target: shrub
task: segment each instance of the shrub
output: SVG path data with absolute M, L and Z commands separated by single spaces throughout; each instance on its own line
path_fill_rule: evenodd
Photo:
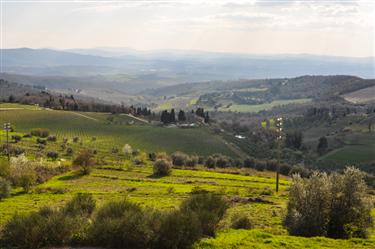
M 8 178 L 7 177 L 9 176 L 10 172 L 10 163 L 4 158 L 5 159 L 0 158 L 0 177 Z
M 205 163 L 205 167 L 210 168 L 215 168 L 216 164 L 216 161 L 214 157 L 210 156 L 206 159 Z
M 53 142 L 55 142 L 57 139 L 57 137 L 53 135 L 51 135 L 47 137 L 47 140 Z
M 135 248 L 133 249 L 149 248 L 153 238 L 154 234 L 149 222 L 149 216 L 136 204 L 124 200 L 122 201 L 113 201 L 108 203 L 99 209 L 91 227 L 89 235 L 90 240 L 93 245 L 115 248 Z
M 31 138 L 33 136 L 29 133 L 25 134 L 22 136 L 25 138 Z
M 152 152 L 150 153 L 149 153 L 148 157 L 149 155 L 149 160 L 152 161 L 156 161 L 157 156 L 156 153 Z
M 187 158 L 188 160 L 188 155 L 184 154 L 186 153 L 178 152 L 176 152 L 172 154 L 171 157 L 173 165 L 177 166 L 181 166 L 185 165 Z
M 54 151 L 51 151 L 47 152 L 47 157 L 52 159 L 55 160 L 58 158 L 58 153 Z
M 347 167 L 343 174 L 334 173 L 331 177 L 332 186 L 331 193 L 332 199 L 331 203 L 330 218 L 327 234 L 329 237 L 338 238 L 367 237 L 368 233 L 367 229 L 372 227 L 373 223 L 371 212 L 372 206 L 373 206 L 367 193 L 367 187 L 364 179 L 365 173 L 353 167 Z
M 154 176 L 165 176 L 170 175 L 171 171 L 171 166 L 170 162 L 164 159 L 159 159 L 154 163 L 153 170 Z
M 47 141 L 45 139 L 37 138 L 36 142 L 38 143 L 36 144 L 46 145 L 47 143 Z
M 0 200 L 9 196 L 10 195 L 11 187 L 9 182 L 5 179 L 1 177 L 0 178 Z
M 259 171 L 264 171 L 266 168 L 267 163 L 264 161 L 256 161 L 255 165 L 255 169 Z
M 230 161 L 228 157 L 222 155 L 218 155 L 216 158 L 216 167 L 222 168 L 229 167 L 230 165 Z
M 326 236 L 336 238 L 366 237 L 368 228 L 372 226 L 371 210 L 372 206 L 366 193 L 366 185 L 363 179 L 363 173 L 356 169 L 352 168 L 347 168 L 342 175 L 335 173 L 329 176 L 324 173 L 314 173 L 307 179 L 303 179 L 298 175 L 294 175 L 292 185 L 290 189 L 287 213 L 284 223 L 292 235 L 311 236 Z
M 18 135 L 12 135 L 11 137 L 12 141 L 13 139 L 16 144 L 18 142 L 21 141 L 22 137 Z
M 198 162 L 198 157 L 196 156 L 191 156 L 189 157 L 188 157 L 185 163 L 186 166 L 191 167 L 195 167 Z
M 290 166 L 286 164 L 281 164 L 280 167 L 280 174 L 287 176 L 288 176 L 291 170 L 291 166 Z
M 243 163 L 243 166 L 247 168 L 254 168 L 255 166 L 255 159 L 251 157 L 249 157 L 245 159 Z
M 186 212 L 178 211 L 174 211 L 164 216 L 157 236 L 154 248 L 159 249 L 184 249 L 191 248 L 195 241 L 202 237 L 202 233 L 201 224 L 198 217 L 196 213 L 190 211 Z
M 89 217 L 95 209 L 96 203 L 94 199 L 91 194 L 87 193 L 78 193 L 73 199 L 66 203 L 66 204 L 63 210 L 64 214 L 74 217 L 74 216 Z
M 275 160 L 268 160 L 266 163 L 266 169 L 269 171 L 275 171 L 277 170 L 278 162 Z
M 292 167 L 289 173 L 289 175 L 299 174 L 301 177 L 306 178 L 310 176 L 311 174 L 310 170 L 302 166 L 295 166 L 293 167 Z
M 35 129 L 31 130 L 30 134 L 33 136 L 42 137 L 40 138 L 45 138 L 49 136 L 49 130 L 47 129 L 37 128 L 39 129 Z
M 120 150 L 116 147 L 113 147 L 111 150 L 112 155 L 113 154 L 117 154 L 119 151 Z
M 79 137 L 73 137 L 73 141 L 74 143 L 78 143 L 79 141 Z
M 77 166 L 81 168 L 81 173 L 84 175 L 86 175 L 90 173 L 93 166 L 94 166 L 95 162 L 93 156 L 93 154 L 88 150 L 84 150 L 79 153 L 79 154 L 73 161 L 73 166 Z
M 247 216 L 241 215 L 243 216 L 237 215 L 232 218 L 232 221 L 231 228 L 236 229 L 251 229 L 252 227 L 252 225 L 249 218 Z
M 3 231 L 2 238 L 6 245 L 10 247 L 23 248 L 40 248 L 65 245 L 74 243 L 84 238 L 89 223 L 86 218 L 77 216 L 71 216 L 71 213 L 66 213 L 63 211 L 66 207 L 59 210 L 44 207 L 37 211 L 26 215 L 15 214 L 5 225 Z
M 189 199 L 185 200 L 181 205 L 181 211 L 185 213 L 192 212 L 196 214 L 200 222 L 200 225 L 202 230 L 202 234 L 208 236 L 213 236 L 217 228 L 219 222 L 224 215 L 228 206 L 225 200 L 221 196 L 211 193 L 205 193 L 203 194 L 195 194 L 191 195 Z
M 69 146 L 66 150 L 66 155 L 70 156 L 71 155 L 73 154 L 73 149 L 70 147 Z
M 125 144 L 122 149 L 122 151 L 126 158 L 130 158 L 132 154 L 133 150 L 131 146 L 129 144 Z
M 10 179 L 13 184 L 13 185 L 22 187 L 26 193 L 27 192 L 28 192 L 31 186 L 35 183 L 37 178 L 36 173 L 32 164 L 24 155 L 22 155 L 18 157 L 12 157 L 10 163 Z

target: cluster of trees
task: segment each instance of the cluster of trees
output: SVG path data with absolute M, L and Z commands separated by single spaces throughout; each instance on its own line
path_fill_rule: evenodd
M 3 245 L 20 248 L 40 248 L 69 245 L 94 246 L 116 248 L 132 248 L 145 249 L 150 248 L 159 249 L 184 249 L 191 248 L 195 241 L 203 237 L 214 236 L 220 221 L 223 217 L 228 207 L 227 202 L 219 195 L 202 191 L 196 193 L 192 193 L 190 197 L 182 202 L 179 209 L 168 212 L 163 212 L 152 209 L 145 209 L 134 203 L 124 200 L 110 201 L 97 209 L 95 200 L 91 194 L 79 194 L 59 209 L 47 207 L 42 208 L 38 211 L 27 214 L 15 214 L 5 225 L 1 235 L 0 241 Z
M 323 173 L 313 173 L 308 179 L 302 179 L 299 175 L 294 175 L 292 184 L 290 188 L 287 212 L 284 223 L 292 235 L 307 236 L 325 236 L 335 238 L 367 237 L 368 233 L 368 228 L 372 227 L 373 223 L 371 212 L 373 205 L 367 193 L 367 187 L 364 178 L 364 173 L 354 168 L 350 167 L 345 170 L 343 174 L 334 173 L 330 175 Z
M 176 123 L 177 121 L 181 123 L 185 122 L 187 119 L 187 115 L 184 110 L 180 110 L 177 115 L 177 120 L 176 118 L 176 114 L 174 109 L 171 109 L 170 112 L 167 110 L 162 111 L 160 117 L 160 121 L 164 124 Z M 202 108 L 198 108 L 194 111 L 193 109 L 191 113 L 203 118 L 205 123 L 208 123 L 210 119 L 208 112 L 204 112 L 204 109 Z

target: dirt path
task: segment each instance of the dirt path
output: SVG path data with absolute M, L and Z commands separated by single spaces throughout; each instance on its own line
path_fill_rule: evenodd
M 147 123 L 150 123 L 146 120 L 138 117 L 136 117 L 130 114 L 119 114 L 122 115 L 127 116 L 131 118 L 135 119 L 141 122 L 149 124 Z
M 98 122 L 100 122 L 100 120 L 94 118 L 89 116 L 87 116 L 83 114 L 76 112 L 69 112 L 71 113 L 85 118 Z

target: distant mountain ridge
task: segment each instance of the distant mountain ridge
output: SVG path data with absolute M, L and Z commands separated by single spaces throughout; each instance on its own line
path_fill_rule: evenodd
M 175 84 L 194 81 L 213 80 L 223 80 L 245 78 L 271 78 L 294 77 L 302 75 L 335 75 L 339 74 L 354 75 L 365 78 L 374 78 L 374 57 L 360 58 L 307 55 L 257 55 L 187 51 L 170 50 L 142 51 L 127 49 L 104 48 L 98 49 L 76 49 L 64 50 L 17 48 L 15 49 L 2 49 L 3 61 L 3 72 L 18 74 L 44 75 L 77 76 L 104 74 L 143 74 L 149 72 L 175 76 Z

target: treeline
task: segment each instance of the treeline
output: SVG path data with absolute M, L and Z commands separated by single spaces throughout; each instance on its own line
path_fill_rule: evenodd
M 176 118 L 176 114 L 174 109 L 173 108 L 169 111 L 167 110 L 163 110 L 160 115 L 160 121 L 164 124 L 169 124 L 178 122 L 181 123 L 185 122 L 188 120 L 188 116 L 198 117 L 202 119 L 202 122 L 207 123 L 209 123 L 210 119 L 209 115 L 207 111 L 205 113 L 204 108 L 197 108 L 196 110 L 192 110 L 191 113 L 185 112 L 184 110 L 180 110 L 177 115 L 177 120 Z
M 25 104 L 32 105 L 38 105 L 42 107 L 58 110 L 78 111 L 89 112 L 96 112 L 119 113 L 129 114 L 141 116 L 148 116 L 152 115 L 151 110 L 145 107 L 125 106 L 126 105 L 110 104 L 102 103 L 98 101 L 82 99 L 71 95 L 54 94 L 43 90 L 42 91 L 29 93 L 28 92 L 21 96 L 11 95 L 7 98 L 3 98 L 2 102 L 13 103 Z

